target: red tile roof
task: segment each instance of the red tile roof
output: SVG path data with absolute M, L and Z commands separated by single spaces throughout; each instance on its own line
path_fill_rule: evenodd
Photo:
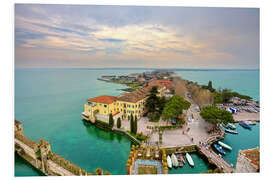
M 102 96 L 97 97 L 90 99 L 88 99 L 88 102 L 94 102 L 106 104 L 110 104 L 114 102 L 114 100 L 115 102 L 117 97 L 113 96 L 110 96 L 104 95 Z
M 260 152 L 259 148 L 254 148 L 256 149 L 252 149 L 244 150 L 242 151 L 248 159 L 250 159 L 253 164 L 258 167 L 259 166 L 260 158 Z
M 156 80 L 151 82 L 147 85 L 150 86 L 166 86 L 167 89 L 173 86 L 173 82 L 172 82 L 168 80 Z

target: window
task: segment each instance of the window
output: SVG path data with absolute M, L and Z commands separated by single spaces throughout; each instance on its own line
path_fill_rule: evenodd
M 136 107 L 137 109 L 137 104 Z
M 137 113 L 137 109 L 135 112 Z
M 112 113 L 112 110 L 109 111 Z
M 101 106 L 102 106 L 102 104 L 98 104 Z
M 119 111 L 119 108 L 117 108 L 117 111 Z
M 132 114 L 134 114 L 134 111 L 132 111 Z
M 105 109 L 107 106 L 108 105 L 104 105 Z
M 104 111 L 104 114 L 106 114 L 106 111 Z
M 129 109 L 130 107 L 130 105 L 128 104 Z
M 119 106 L 119 103 L 117 103 L 117 106 Z
M 132 108 L 134 108 L 134 105 L 132 105 Z

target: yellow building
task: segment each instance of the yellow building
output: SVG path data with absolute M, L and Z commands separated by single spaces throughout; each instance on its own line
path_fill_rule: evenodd
M 115 120 L 119 117 L 124 120 L 126 119 L 130 119 L 132 114 L 134 118 L 136 115 L 138 119 L 144 115 L 145 111 L 145 102 L 150 90 L 153 86 L 149 86 L 147 87 L 141 88 L 132 92 L 122 94 L 122 95 L 118 97 L 105 95 L 97 97 L 90 99 L 88 99 L 86 104 L 84 106 L 84 111 L 82 114 L 84 119 L 89 120 L 94 123 L 96 119 L 101 120 L 107 122 L 109 121 L 109 115 L 112 114 Z M 163 94 L 163 91 L 167 89 L 163 87 L 165 86 L 162 86 L 158 87 L 159 96 Z

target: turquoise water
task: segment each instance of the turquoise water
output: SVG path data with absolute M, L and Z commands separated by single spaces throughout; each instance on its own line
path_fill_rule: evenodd
M 92 172 L 99 167 L 114 174 L 126 174 L 125 165 L 130 149 L 131 143 L 126 137 L 114 133 L 101 130 L 92 125 L 81 120 L 81 114 L 86 99 L 92 97 L 104 94 L 113 95 L 119 95 L 123 92 L 118 90 L 126 86 L 98 81 L 97 78 L 103 75 L 124 75 L 136 72 L 142 72 L 145 70 L 119 69 L 107 69 L 94 70 L 72 69 L 15 69 L 15 118 L 23 123 L 25 136 L 37 141 L 41 138 L 51 141 L 52 150 L 56 153 L 88 171 Z M 207 83 L 210 77 L 214 77 L 218 79 L 212 79 L 214 88 L 221 85 L 235 90 L 242 87 L 238 90 L 245 89 L 247 93 L 255 99 L 259 98 L 259 87 L 258 83 L 259 71 L 238 72 L 245 75 L 237 78 L 242 80 L 237 83 L 234 81 L 236 72 L 231 73 L 219 71 L 215 71 L 215 76 L 209 76 L 214 72 L 204 71 L 194 71 L 194 75 L 189 71 L 178 72 L 183 78 L 193 80 L 197 79 L 199 83 Z M 232 153 L 225 156 L 230 162 L 234 163 L 236 159 L 239 148 L 243 149 L 259 145 L 259 126 L 255 126 L 251 131 L 239 128 L 239 135 L 231 138 L 229 137 L 234 135 L 227 135 L 224 142 L 234 146 Z M 32 168 L 19 157 L 15 156 L 15 176 L 38 176 L 41 174 Z M 192 154 L 195 164 L 194 168 L 185 167 L 170 171 L 170 173 L 197 173 L 205 171 L 209 168 L 206 162 L 199 158 L 196 154 Z M 252 134 L 254 140 L 247 142 L 246 137 Z M 229 79 L 229 75 L 233 80 L 227 81 L 224 79 Z M 219 77 L 224 77 L 223 81 L 219 81 Z
M 217 89 L 222 88 L 226 88 L 243 94 L 248 95 L 254 99 L 255 100 L 259 100 L 260 85 L 260 81 L 259 70 L 231 70 L 209 71 L 202 70 L 190 71 L 182 71 L 178 70 L 180 71 L 175 71 L 177 75 L 178 75 L 185 79 L 193 81 L 198 82 L 198 84 L 203 84 L 207 85 L 210 79 L 212 82 L 213 87 Z

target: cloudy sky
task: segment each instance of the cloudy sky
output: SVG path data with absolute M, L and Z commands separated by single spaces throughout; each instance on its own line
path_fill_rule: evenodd
M 31 5 L 15 4 L 15 68 L 33 67 L 42 68 L 52 67 L 63 68 L 70 67 L 74 68 L 81 67 L 93 68 L 106 67 L 145 67 L 170 68 L 259 68 L 259 9 L 253 8 L 210 8 L 164 7 L 114 6 L 69 5 Z

